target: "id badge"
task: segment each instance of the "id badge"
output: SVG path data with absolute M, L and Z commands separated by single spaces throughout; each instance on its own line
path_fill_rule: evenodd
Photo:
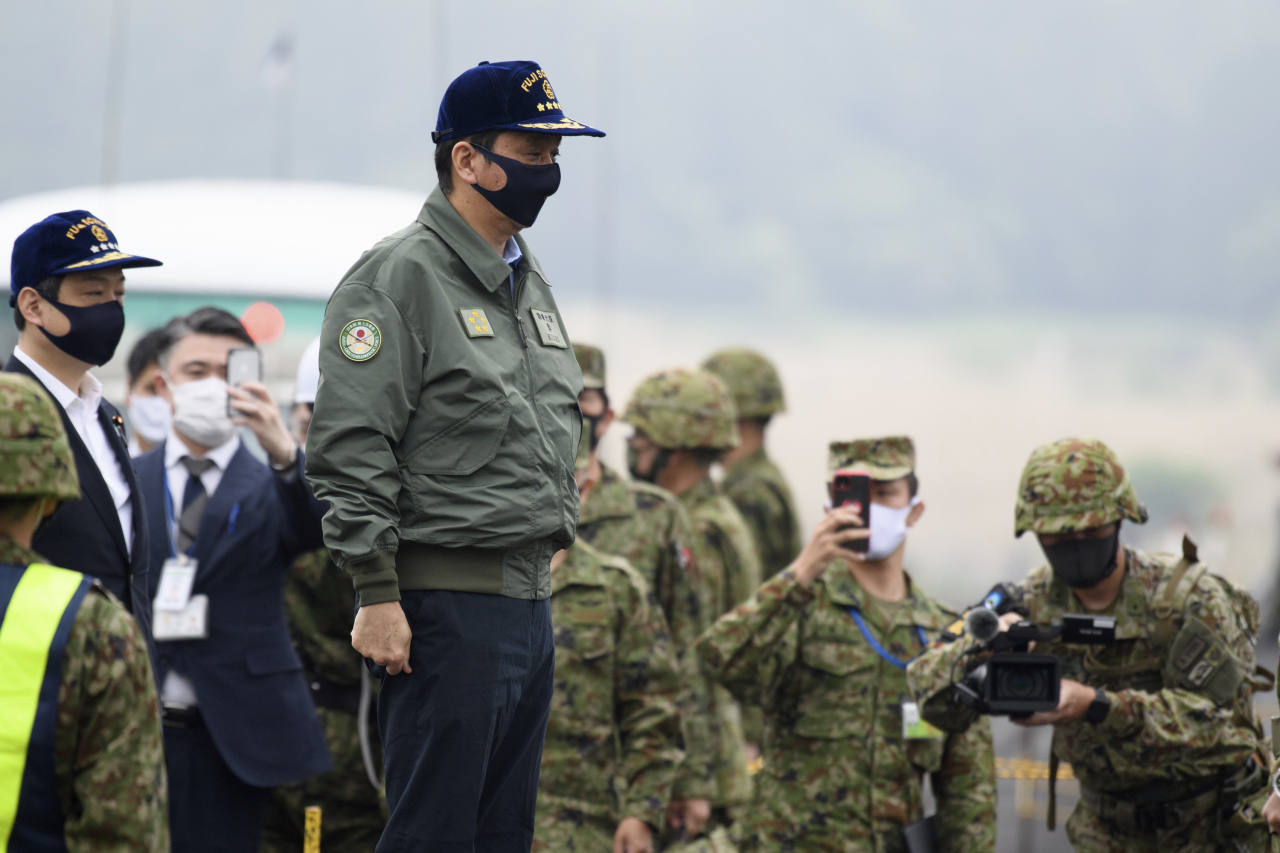
M 902 702 L 903 740 L 931 740 L 940 739 L 945 736 L 943 732 L 931 724 L 921 718 L 918 703 L 912 702 Z
M 153 610 L 181 611 L 186 608 L 190 598 L 198 562 L 183 555 L 174 558 L 166 559 L 163 564 L 156 597 L 153 604 Z
M 153 637 L 159 641 L 175 641 L 204 639 L 208 637 L 207 619 L 208 599 L 207 595 L 199 594 L 190 597 L 185 607 L 180 610 L 154 610 L 152 623 Z

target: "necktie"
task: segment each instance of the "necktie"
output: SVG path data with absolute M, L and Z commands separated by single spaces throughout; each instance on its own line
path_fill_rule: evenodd
M 190 473 L 184 490 L 181 514 L 180 514 L 177 546 L 180 553 L 185 553 L 198 536 L 201 517 L 209 499 L 200 476 L 214 466 L 213 460 L 205 459 L 196 459 L 185 455 L 180 461 Z

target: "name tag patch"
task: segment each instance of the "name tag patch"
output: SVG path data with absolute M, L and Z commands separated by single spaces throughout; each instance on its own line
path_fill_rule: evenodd
M 544 311 L 535 308 L 531 310 L 534 323 L 540 335 L 542 344 L 546 346 L 552 346 L 562 348 L 568 348 L 568 343 L 561 331 L 556 313 L 551 311 Z
M 495 336 L 492 328 L 483 309 L 477 308 L 464 308 L 459 310 L 462 319 L 470 337 Z

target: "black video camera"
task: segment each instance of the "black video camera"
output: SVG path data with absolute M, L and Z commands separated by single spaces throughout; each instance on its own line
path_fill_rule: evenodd
M 1107 645 L 1115 641 L 1116 617 L 1081 614 L 1065 614 L 1062 622 L 1043 627 L 1023 619 L 1010 626 L 1007 631 L 1000 632 L 1000 616 L 1008 612 L 1025 613 L 1007 589 L 999 585 L 984 600 L 983 605 L 969 610 L 965 617 L 966 631 L 976 644 L 965 654 L 992 652 L 990 657 L 955 684 L 955 700 L 982 714 L 1025 718 L 1036 712 L 1056 709 L 1059 702 L 1062 662 L 1054 655 L 1032 653 L 1029 649 L 1031 642 L 1059 639 L 1068 644 Z

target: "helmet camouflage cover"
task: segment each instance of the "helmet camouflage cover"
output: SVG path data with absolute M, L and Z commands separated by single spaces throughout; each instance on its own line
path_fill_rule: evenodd
M 606 385 L 606 369 L 604 353 L 600 348 L 586 344 L 574 343 L 573 348 L 582 376 L 584 389 L 603 389 Z
M 1022 473 L 1015 513 L 1015 536 L 1027 531 L 1049 534 L 1072 532 L 1103 526 L 1126 518 L 1141 524 L 1147 520 L 1147 511 L 1139 502 L 1125 470 L 1111 449 L 1097 439 L 1069 438 L 1040 446 L 1031 455 Z
M 827 467 L 827 478 L 830 482 L 836 470 L 844 468 L 857 467 L 864 469 L 874 480 L 896 480 L 907 476 L 914 471 L 915 453 L 912 439 L 907 436 L 890 436 L 887 437 L 830 443 Z
M 737 446 L 740 440 L 737 425 L 738 414 L 732 398 L 725 384 L 713 374 L 703 370 L 674 369 L 660 372 L 645 379 L 634 392 L 622 418 L 664 449 L 697 448 L 727 449 Z
M 733 396 L 740 418 L 763 418 L 785 410 L 785 401 L 780 377 L 772 362 L 760 353 L 748 349 L 734 348 L 717 351 L 705 361 L 701 368 L 714 374 L 724 381 Z
M 60 415 L 54 403 L 36 382 L 27 377 L 10 373 L 0 374 L 0 495 L 11 496 L 51 497 L 61 500 L 76 500 L 80 498 L 80 488 L 74 461 Z

